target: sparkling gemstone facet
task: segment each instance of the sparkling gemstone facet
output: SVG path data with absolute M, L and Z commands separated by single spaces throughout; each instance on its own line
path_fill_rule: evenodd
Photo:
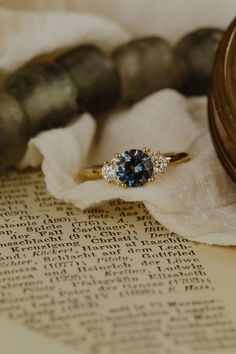
M 114 178 L 114 167 L 112 163 L 105 163 L 102 168 L 102 172 L 101 170 L 102 175 L 104 178 L 105 179 L 109 182 L 113 180 Z
M 153 170 L 153 163 L 151 158 L 148 154 L 141 150 L 137 149 L 132 149 L 126 151 L 122 153 L 120 158 L 116 161 L 114 169 L 116 178 L 120 183 L 124 184 L 129 187 L 135 187 L 140 186 L 146 183 L 151 176 L 152 178 Z
M 155 156 L 154 154 L 152 158 L 153 164 L 154 173 L 156 174 L 165 172 L 169 162 L 169 158 L 159 154 L 156 154 Z

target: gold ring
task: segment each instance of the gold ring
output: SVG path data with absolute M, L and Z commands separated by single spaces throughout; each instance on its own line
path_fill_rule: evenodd
M 85 169 L 79 172 L 79 179 L 82 181 L 95 180 L 103 178 L 109 183 L 114 182 L 122 187 L 136 187 L 141 186 L 148 182 L 152 182 L 157 178 L 158 174 L 166 172 L 167 166 L 187 161 L 190 159 L 189 155 L 185 152 L 176 153 L 172 152 L 168 153 L 154 152 L 148 148 L 144 148 L 142 149 L 133 149 L 127 150 L 121 153 L 114 153 L 113 158 L 109 161 L 104 162 L 104 164 Z

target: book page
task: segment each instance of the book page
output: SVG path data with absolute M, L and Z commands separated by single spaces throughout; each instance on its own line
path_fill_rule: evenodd
M 28 172 L 20 173 L 10 172 L 0 178 L 0 320 L 14 322 L 66 345 L 71 348 L 85 354 L 193 354 L 197 353 L 232 354 L 236 352 L 236 306 L 235 302 L 236 284 L 235 278 L 236 266 L 236 251 L 234 247 L 228 248 L 195 244 L 167 230 L 150 216 L 142 203 L 126 203 L 116 200 L 101 206 L 82 211 L 57 200 L 50 196 L 46 190 L 44 181 L 40 172 Z
M 13 321 L 3 320 L 0 319 L 0 339 L 1 347 L 0 352 L 4 354 L 82 354 L 55 340 L 46 337 L 37 332 L 28 329 L 28 328 Z

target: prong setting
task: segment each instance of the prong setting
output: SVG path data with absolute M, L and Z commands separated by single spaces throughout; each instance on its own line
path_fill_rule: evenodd
M 121 157 L 121 154 L 116 152 L 112 154 L 113 158 L 118 159 Z
M 144 147 L 142 150 L 143 152 L 149 155 L 151 154 L 151 149 L 149 148 Z
M 150 177 L 148 180 L 148 182 L 154 182 L 155 181 L 155 177 Z

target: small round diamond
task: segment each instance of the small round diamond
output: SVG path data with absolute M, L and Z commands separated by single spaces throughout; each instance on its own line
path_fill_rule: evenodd
M 117 159 L 114 165 L 115 175 L 116 178 L 119 183 L 124 184 L 129 187 L 135 187 L 140 186 L 144 184 L 152 177 L 153 171 L 153 163 L 150 155 L 141 150 L 137 149 L 133 149 L 124 151 L 121 155 L 119 159 Z
M 107 180 L 109 182 L 111 182 L 114 178 L 115 177 L 114 172 L 114 167 L 112 163 L 107 163 L 109 162 L 105 163 L 104 164 L 102 168 L 102 171 L 101 171 L 103 178 Z
M 159 173 L 163 173 L 165 172 L 169 162 L 169 158 L 159 154 L 157 154 L 152 157 L 154 173 L 156 174 Z

